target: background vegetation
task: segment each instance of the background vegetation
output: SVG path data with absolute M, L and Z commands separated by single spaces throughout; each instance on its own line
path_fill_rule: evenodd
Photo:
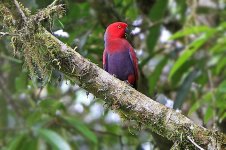
M 225 48 L 226 36 L 225 31 L 226 27 L 225 18 L 226 11 L 224 0 L 191 0 L 187 1 L 177 0 L 106 0 L 65 0 L 66 8 L 66 15 L 60 19 L 49 20 L 42 24 L 61 40 L 72 47 L 77 47 L 77 52 L 102 67 L 102 54 L 104 47 L 103 36 L 106 26 L 115 21 L 126 21 L 134 31 L 130 39 L 137 53 L 140 71 L 139 91 L 168 106 L 179 110 L 198 124 L 211 129 L 218 129 L 225 133 L 226 113 L 226 69 Z M 145 129 L 133 125 L 133 122 L 124 121 L 115 113 L 106 108 L 103 101 L 86 92 L 55 69 L 49 76 L 42 76 L 38 67 L 34 69 L 37 76 L 31 76 L 24 62 L 24 58 L 10 48 L 10 37 L 1 37 L 0 42 L 0 148 L 4 150 L 62 149 L 66 150 L 71 149 L 150 149 L 154 148 L 169 149 L 171 143 Z M 33 12 L 45 7 L 50 4 L 53 0 L 21 0 L 20 2 Z M 0 29 L 4 32 L 4 27 L 0 23 Z

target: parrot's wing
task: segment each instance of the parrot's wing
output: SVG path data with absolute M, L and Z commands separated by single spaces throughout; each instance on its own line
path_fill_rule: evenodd
M 106 71 L 108 71 L 108 54 L 106 50 L 104 50 L 103 57 L 103 69 Z
M 137 58 L 135 52 L 136 51 L 134 51 L 132 46 L 130 46 L 129 50 L 130 58 L 133 64 L 134 71 L 135 75 L 135 81 L 139 80 L 138 79 L 138 65 Z

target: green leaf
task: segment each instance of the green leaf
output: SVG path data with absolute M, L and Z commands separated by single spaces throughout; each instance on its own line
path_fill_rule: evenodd
M 17 146 L 17 150 L 34 150 L 38 149 L 38 143 L 37 139 L 33 138 L 28 134 L 23 140 L 21 144 L 20 144 L 18 148 Z
M 56 100 L 48 99 L 44 99 L 46 100 L 42 100 L 39 104 L 40 107 L 42 111 L 46 112 L 49 113 L 47 112 L 51 113 L 55 113 L 56 111 L 56 110 L 65 108 L 64 107 L 64 105 L 60 102 Z
M 166 57 L 164 57 L 158 64 L 155 69 L 153 73 L 148 77 L 149 81 L 149 90 L 151 95 L 155 94 L 154 93 L 154 89 L 155 91 L 156 84 L 158 81 L 160 77 L 162 71 L 165 65 L 168 61 L 168 58 Z
M 214 32 L 215 30 L 207 26 L 196 26 L 192 27 L 186 28 L 181 31 L 179 31 L 174 34 L 170 37 L 171 40 L 186 36 L 190 35 L 191 34 L 196 34 L 204 32 L 204 33 L 209 32 Z
M 186 13 L 187 7 L 186 1 L 180 0 L 176 0 L 177 4 L 177 9 L 176 7 L 177 11 L 175 14 L 176 14 L 176 13 L 180 15 L 180 18 L 181 22 L 184 22 L 186 17 Z
M 43 139 L 48 143 L 51 145 L 54 150 L 71 150 L 70 146 L 59 134 L 52 130 L 46 129 L 39 129 L 38 134 L 39 132 L 39 137 Z
M 226 93 L 226 80 L 224 81 L 219 85 L 218 90 L 218 91 L 222 93 Z
M 195 111 L 204 104 L 210 104 L 212 99 L 212 93 L 210 92 L 206 92 L 208 93 L 205 93 L 202 97 L 200 101 L 198 101 L 194 104 L 192 106 L 190 109 L 188 114 L 191 115 L 191 113 L 193 113 Z
M 220 97 L 217 97 L 216 106 L 217 109 L 218 107 L 218 114 L 223 114 L 221 113 L 225 112 L 226 108 L 226 104 L 225 106 L 226 102 L 226 97 L 223 97 L 226 96 L 225 94 L 224 96 Z M 217 95 L 220 93 L 215 94 Z M 223 95 L 225 93 L 224 91 Z
M 150 28 L 150 32 L 147 37 L 147 43 L 149 54 L 150 55 L 151 55 L 157 42 L 159 38 L 160 32 L 160 26 L 156 25 L 157 26 L 154 26 Z
M 200 48 L 207 40 L 208 39 L 206 35 L 202 35 L 204 36 L 201 36 L 190 44 L 183 52 L 176 62 L 175 63 L 170 72 L 169 77 L 170 81 L 172 78 L 172 77 L 177 70 L 196 52 L 196 49 L 197 51 L 199 47 Z
M 190 115 L 198 109 L 200 108 L 201 104 L 201 102 L 200 101 L 196 101 L 189 110 L 188 115 Z
M 222 122 L 226 117 L 226 112 L 224 112 L 222 116 L 221 115 L 219 121 Z
M 64 24 L 58 19 L 57 20 L 63 30 L 64 27 Z
M 34 138 L 30 138 L 32 137 L 28 134 L 23 134 L 25 133 L 21 134 L 20 134 L 14 138 L 13 139 L 11 143 L 10 141 L 9 148 L 8 146 L 7 150 L 36 150 L 37 148 L 37 140 Z
M 18 150 L 18 149 L 23 141 L 26 135 L 24 134 L 20 134 L 15 137 L 13 139 L 10 143 L 8 149 L 9 150 Z
M 179 85 L 182 81 L 183 83 L 183 79 L 186 73 L 189 72 L 190 68 L 195 65 L 193 61 L 191 60 L 186 61 L 183 65 L 182 63 L 182 65 L 174 74 L 171 79 L 171 83 L 174 83 L 172 84 L 171 84 L 173 88 L 174 88 L 178 87 L 178 83 Z
M 206 111 L 204 118 L 204 123 L 207 124 L 209 120 L 213 117 L 213 108 L 210 106 L 209 106 Z
M 177 93 L 173 108 L 176 109 L 180 109 L 182 105 L 185 100 L 186 97 L 189 92 L 190 88 L 192 84 L 192 81 L 196 79 L 194 78 L 196 78 L 198 74 L 198 70 L 193 70 L 195 71 L 190 72 L 184 80 L 179 89 Z
M 34 124 L 39 122 L 40 120 L 41 122 L 42 116 L 43 113 L 39 111 L 34 111 L 36 112 L 33 112 L 30 114 L 29 115 L 26 119 L 27 123 L 29 126 L 33 126 Z
M 27 79 L 28 77 L 26 72 L 23 72 L 19 75 L 21 76 L 16 77 L 15 82 L 15 87 L 17 92 L 20 92 L 26 89 L 27 87 L 27 82 L 28 84 Z
M 210 103 L 212 99 L 212 93 L 210 92 L 206 93 L 204 93 L 206 94 L 202 96 L 202 100 L 206 103 Z
M 9 115 L 8 117 L 9 113 L 8 115 L 9 110 L 8 109 L 8 105 L 7 101 L 3 98 L 3 94 L 0 90 L 0 115 L 1 113 L 0 118 L 0 128 L 2 129 L 8 126 L 9 120 L 8 121 Z M 7 132 L 0 132 L 0 139 L 4 138 L 7 134 Z
M 219 37 L 212 47 L 211 46 L 210 51 L 213 53 L 217 53 L 224 52 L 226 47 L 225 45 L 226 41 L 226 36 L 224 35 L 221 37 Z
M 153 21 L 161 20 L 161 19 L 164 15 L 166 9 L 168 5 L 168 0 L 162 0 L 160 1 L 156 1 L 149 14 L 149 18 Z
M 131 20 L 135 20 L 137 18 L 138 14 L 138 10 L 136 6 L 135 4 L 134 6 L 134 4 L 130 2 L 127 7 L 126 12 L 125 14 L 126 18 L 130 18 Z
M 217 62 L 216 69 L 216 73 L 219 74 L 223 71 L 225 70 L 226 66 L 226 61 L 225 56 L 222 56 L 222 57 L 218 63 Z
M 149 17 L 154 23 L 161 20 L 164 16 L 164 14 L 168 5 L 168 0 L 160 0 L 156 1 L 149 14 Z M 160 25 L 162 24 L 158 24 L 150 28 L 149 33 L 149 35 L 147 37 L 147 43 L 149 54 L 150 56 L 151 54 L 152 53 L 155 46 L 159 38 L 160 32 Z M 160 8 L 162 9 L 159 9 Z
M 82 134 L 89 140 L 95 144 L 97 144 L 97 138 L 95 134 L 87 127 L 87 125 L 82 122 L 79 122 L 81 121 L 74 119 L 76 118 L 67 117 L 62 118 L 70 125 Z
M 226 22 L 223 21 L 219 26 L 217 29 L 219 31 L 224 31 L 226 28 Z

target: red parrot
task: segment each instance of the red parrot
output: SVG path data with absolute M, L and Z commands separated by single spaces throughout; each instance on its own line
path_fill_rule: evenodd
M 103 54 L 103 66 L 104 70 L 113 75 L 119 79 L 123 81 L 127 81 L 130 85 L 136 89 L 137 88 L 138 74 L 138 67 L 137 58 L 133 48 L 129 42 L 125 39 L 126 32 L 128 31 L 127 24 L 123 22 L 117 22 L 110 24 L 107 28 L 104 36 L 105 48 Z

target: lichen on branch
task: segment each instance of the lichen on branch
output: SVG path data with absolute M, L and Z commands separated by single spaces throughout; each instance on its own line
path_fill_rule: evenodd
M 25 65 L 29 69 L 31 77 L 37 76 L 38 78 L 43 79 L 47 77 L 52 72 L 52 67 L 49 65 L 51 60 L 48 60 L 48 55 L 53 55 L 51 51 L 54 47 L 50 40 L 44 33 L 41 23 L 43 20 L 47 20 L 51 25 L 51 20 L 53 16 L 58 18 L 62 17 L 65 12 L 64 5 L 62 4 L 56 5 L 58 1 L 56 0 L 46 8 L 40 10 L 35 14 L 32 15 L 31 12 L 20 3 L 15 0 L 14 2 L 5 2 L 0 5 L 0 11 L 2 16 L 4 16 L 2 22 L 4 23 L 6 28 L 9 33 L 8 35 L 12 36 L 11 40 L 11 44 L 15 53 L 13 54 L 17 53 L 24 58 Z M 14 16 L 15 12 L 12 12 L 10 8 L 11 8 L 15 5 L 16 11 L 21 15 Z M 11 4 L 11 7 L 5 7 Z

